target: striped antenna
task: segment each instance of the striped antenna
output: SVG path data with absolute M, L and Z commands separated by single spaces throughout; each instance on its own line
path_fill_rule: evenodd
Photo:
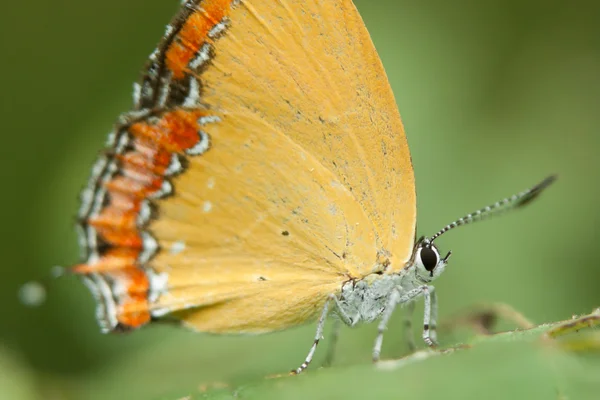
M 432 242 L 437 238 L 448 231 L 456 227 L 474 222 L 493 216 L 498 215 L 509 210 L 516 209 L 528 204 L 533 200 L 538 197 L 540 193 L 556 180 L 557 176 L 553 175 L 548 177 L 536 185 L 524 191 L 507 198 L 501 200 L 491 205 L 485 207 L 467 215 L 447 225 L 430 238 L 430 242 Z

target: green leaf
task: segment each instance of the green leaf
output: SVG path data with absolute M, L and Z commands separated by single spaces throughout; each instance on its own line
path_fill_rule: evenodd
M 576 335 L 570 334 L 575 330 L 599 324 L 600 311 L 596 310 L 593 314 L 569 321 L 543 325 L 528 329 L 477 337 L 469 344 L 438 350 L 422 350 L 400 359 L 383 361 L 376 365 L 371 364 L 354 366 L 310 369 L 299 376 L 285 376 L 264 379 L 233 387 L 224 387 L 219 383 L 216 388 L 203 387 L 160 399 L 291 399 L 444 399 L 558 399 L 600 399 L 600 358 L 596 352 L 600 341 L 597 332 L 583 332 Z M 559 340 L 550 339 L 548 332 L 553 336 L 569 335 Z M 574 342 L 581 345 L 573 347 Z M 574 348 L 579 351 L 568 351 Z

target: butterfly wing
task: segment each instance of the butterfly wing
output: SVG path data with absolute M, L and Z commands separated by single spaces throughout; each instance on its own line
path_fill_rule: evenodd
M 188 0 L 150 61 L 135 99 L 141 119 L 127 122 L 126 130 L 138 145 L 134 150 L 152 158 L 158 181 L 153 183 L 152 200 L 141 199 L 136 216 L 147 215 L 148 223 L 136 231 L 141 248 L 136 254 L 148 277 L 148 303 L 132 305 L 128 313 L 146 311 L 153 316 L 170 315 L 203 332 L 261 332 L 281 329 L 307 321 L 319 311 L 329 294 L 340 292 L 343 282 L 377 272 L 393 272 L 403 268 L 412 251 L 416 213 L 413 171 L 405 135 L 387 78 L 364 24 L 351 1 Z M 143 114 L 150 108 L 159 112 Z M 125 291 L 132 295 L 131 283 Z

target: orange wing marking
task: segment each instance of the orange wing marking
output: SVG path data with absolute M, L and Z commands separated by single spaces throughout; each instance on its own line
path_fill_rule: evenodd
M 97 318 L 104 332 L 138 327 L 150 321 L 150 303 L 156 300 L 166 288 L 166 275 L 154 273 L 146 264 L 159 250 L 157 242 L 146 227 L 159 211 L 153 200 L 171 195 L 174 189 L 169 178 L 184 172 L 186 165 L 185 155 L 199 155 L 209 150 L 210 138 L 202 129 L 202 125 L 221 121 L 198 105 L 201 99 L 200 70 L 213 58 L 213 42 L 226 32 L 229 22 L 227 17 L 232 5 L 231 1 L 215 0 L 189 0 L 168 27 L 162 42 L 150 58 L 141 81 L 134 86 L 134 110 L 121 116 L 109 140 L 108 148 L 95 164 L 87 188 L 82 192 L 79 216 L 80 244 L 83 262 L 73 267 L 72 271 L 82 276 L 98 302 Z

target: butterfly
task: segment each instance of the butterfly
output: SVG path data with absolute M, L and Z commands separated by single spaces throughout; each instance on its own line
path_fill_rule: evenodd
M 103 332 L 128 331 L 155 321 L 170 320 L 203 333 L 267 333 L 317 321 L 316 337 L 304 362 L 293 372 L 300 373 L 309 365 L 321 337 L 327 316 L 332 312 L 348 325 L 380 320 L 372 358 L 378 361 L 387 322 L 396 308 L 424 298 L 423 339 L 428 346 L 436 345 L 437 300 L 432 282 L 445 270 L 450 254 L 443 256 L 433 241 L 452 228 L 528 203 L 555 179 L 550 177 L 528 190 L 459 219 L 432 236 L 416 239 L 416 200 L 414 175 L 407 139 L 386 74 L 361 17 L 350 0 L 186 0 L 169 26 L 134 87 L 133 108 L 119 117 L 105 148 L 93 167 L 87 187 L 82 191 L 78 222 L 82 262 L 70 269 L 89 287 L 97 302 L 97 319 Z

